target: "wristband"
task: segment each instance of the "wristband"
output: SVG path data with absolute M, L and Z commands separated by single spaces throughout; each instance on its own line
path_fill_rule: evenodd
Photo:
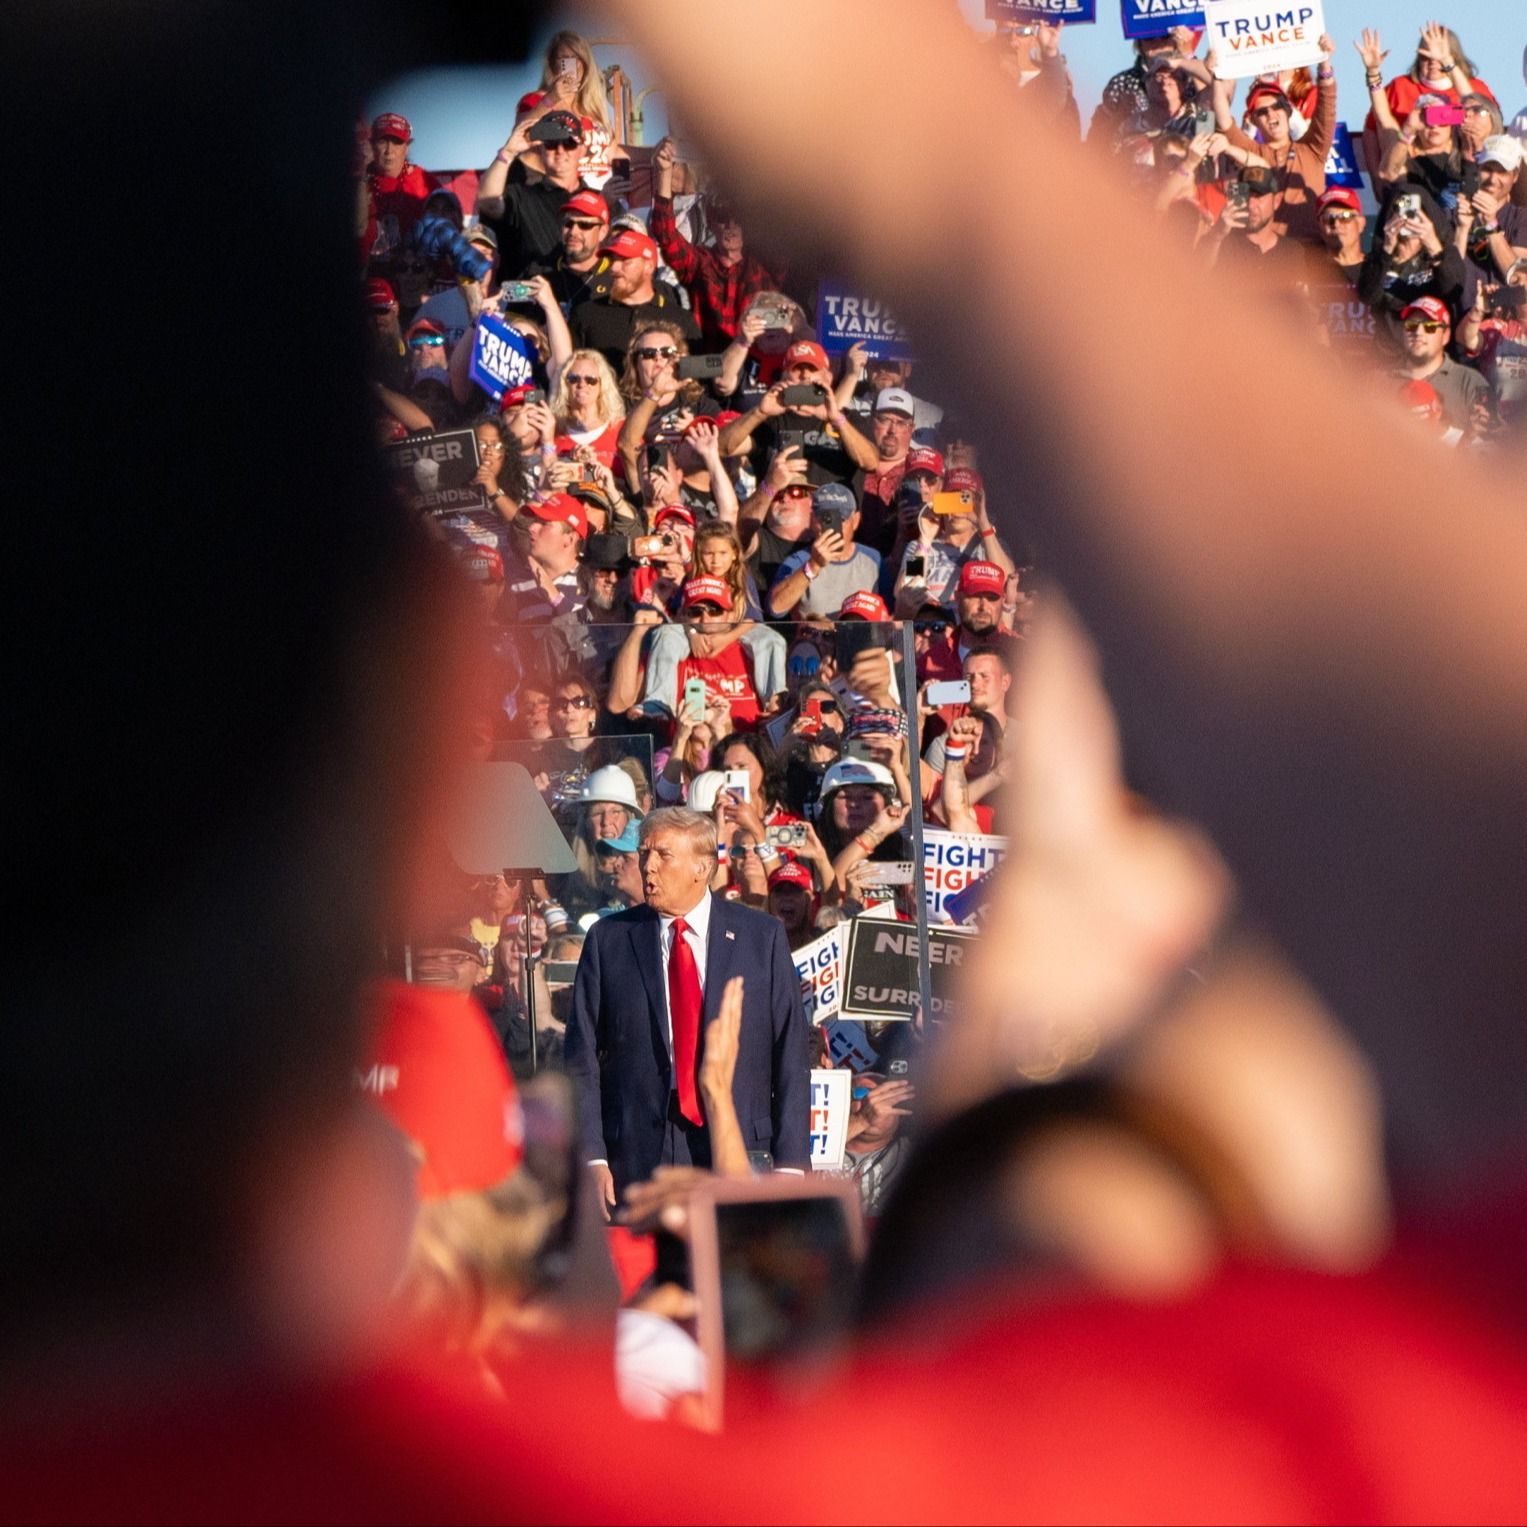
M 867 840 L 862 834 L 855 836 L 854 842 L 864 850 L 866 854 L 872 853 L 877 846 L 877 843 Z
M 802 569 L 808 582 L 814 581 L 821 569 L 815 569 L 813 564 L 809 561 Z
M 506 149 L 501 147 L 499 151 L 495 154 L 494 163 L 496 164 L 500 163 L 507 164 L 511 162 L 511 156 Z
M 953 762 L 963 762 L 968 754 L 968 745 L 962 745 L 946 744 L 945 753 L 946 761 Z
M 761 860 L 779 857 L 779 850 L 777 846 L 771 843 L 766 842 L 755 846 L 754 852 Z
M 1376 70 L 1367 74 L 1366 79 L 1368 85 L 1370 89 L 1378 89 L 1382 87 L 1382 74 Z
M 1317 77 L 1323 80 L 1328 80 L 1334 77 L 1335 72 L 1333 66 L 1328 63 L 1321 63 L 1317 69 Z

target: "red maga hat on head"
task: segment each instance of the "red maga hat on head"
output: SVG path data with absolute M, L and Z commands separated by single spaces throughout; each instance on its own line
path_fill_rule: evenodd
M 814 341 L 800 340 L 791 344 L 784 353 L 782 365 L 785 369 L 804 364 L 809 365 L 816 369 L 826 369 L 828 365 L 828 358 L 824 349 Z
M 600 253 L 614 259 L 644 257 L 657 262 L 657 246 L 649 236 L 629 228 L 620 228 L 601 247 Z
M 730 588 L 722 578 L 709 576 L 699 576 L 686 581 L 682 594 L 682 605 L 686 608 L 702 603 L 712 603 L 724 610 L 731 610 L 733 602 Z
M 771 890 L 780 885 L 793 885 L 810 892 L 815 888 L 811 872 L 804 864 L 792 859 L 786 861 L 769 874 L 767 887 Z
M 560 523 L 570 526 L 582 539 L 588 536 L 588 519 L 584 505 L 569 494 L 558 492 L 539 500 L 529 502 L 526 507 L 533 516 L 547 523 Z
M 891 619 L 889 611 L 880 596 L 872 591 L 861 590 L 853 593 L 846 599 L 839 612 L 837 619 L 857 618 L 873 622 L 883 622 Z
M 958 583 L 958 592 L 963 595 L 976 594 L 1002 596 L 1005 592 L 1007 575 L 1000 566 L 992 562 L 976 560 L 966 563 L 961 570 Z
M 1358 212 L 1362 209 L 1361 199 L 1353 187 L 1333 186 L 1324 191 L 1316 200 L 1317 211 L 1324 212 L 1328 207 L 1337 206 Z
M 609 222 L 609 207 L 604 197 L 596 191 L 582 190 L 571 197 L 562 204 L 561 210 L 564 215 L 570 213 Z
M 373 311 L 387 311 L 397 306 L 397 299 L 393 286 L 384 278 L 370 278 L 365 282 L 364 293 L 366 305 Z
M 916 447 L 908 451 L 904 465 L 904 474 L 909 475 L 916 472 L 925 472 L 942 479 L 945 471 L 944 459 L 941 453 L 929 447 Z
M 500 1045 L 482 1008 L 468 995 L 387 982 L 380 987 L 381 1021 L 368 1066 L 358 1072 L 358 1085 L 423 1153 L 417 1179 L 420 1197 L 430 1199 L 493 1187 L 514 1171 L 523 1157 L 523 1129 L 517 1093 Z
M 413 134 L 409 121 L 399 113 L 382 113 L 373 120 L 371 132 L 373 138 L 382 137 L 391 137 L 406 142 L 412 141 Z
M 1436 297 L 1424 296 L 1417 299 L 1405 307 L 1399 315 L 1402 321 L 1414 314 L 1422 315 L 1430 320 L 1450 326 L 1452 322 L 1452 315 L 1446 304 Z

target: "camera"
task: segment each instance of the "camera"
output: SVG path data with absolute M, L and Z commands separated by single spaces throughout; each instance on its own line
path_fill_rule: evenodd
M 490 272 L 493 264 L 447 217 L 429 216 L 419 220 L 414 229 L 414 244 L 418 252 L 429 260 L 449 259 L 458 278 L 473 281 L 482 281 Z
M 785 387 L 780 394 L 780 402 L 787 408 L 819 405 L 826 402 L 828 397 L 827 389 L 819 383 L 810 382 L 794 384 Z

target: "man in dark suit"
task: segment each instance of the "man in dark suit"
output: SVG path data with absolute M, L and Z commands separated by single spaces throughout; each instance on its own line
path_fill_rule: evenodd
M 804 1169 L 809 1161 L 809 1068 L 806 1020 L 784 930 L 777 919 L 713 896 L 708 888 L 716 864 L 716 833 L 711 818 L 682 807 L 652 812 L 640 826 L 640 860 L 646 905 L 600 920 L 587 935 L 578 971 L 565 1047 L 566 1067 L 578 1090 L 582 1135 L 608 1210 L 628 1185 L 647 1179 L 660 1164 L 710 1165 L 709 1133 L 698 1093 L 697 1073 L 705 1024 L 716 1016 L 727 980 L 740 974 L 745 982 L 740 1044 L 732 1096 L 747 1149 L 770 1152 L 777 1167 Z

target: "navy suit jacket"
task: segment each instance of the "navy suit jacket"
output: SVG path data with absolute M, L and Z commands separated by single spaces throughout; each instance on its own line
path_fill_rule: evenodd
M 644 906 L 601 919 L 588 932 L 578 967 L 565 1043 L 565 1066 L 577 1090 L 580 1125 L 587 1159 L 608 1159 L 618 1192 L 650 1176 L 660 1163 L 673 1079 L 668 1043 L 658 913 Z M 747 1149 L 770 1151 L 777 1166 L 807 1167 L 809 1160 L 809 1066 L 806 1025 L 799 984 L 782 924 L 775 917 L 714 897 L 708 938 L 701 1048 L 703 1056 L 704 1025 L 715 1018 L 726 982 L 738 974 L 745 978 L 744 1004 L 733 1096 Z

